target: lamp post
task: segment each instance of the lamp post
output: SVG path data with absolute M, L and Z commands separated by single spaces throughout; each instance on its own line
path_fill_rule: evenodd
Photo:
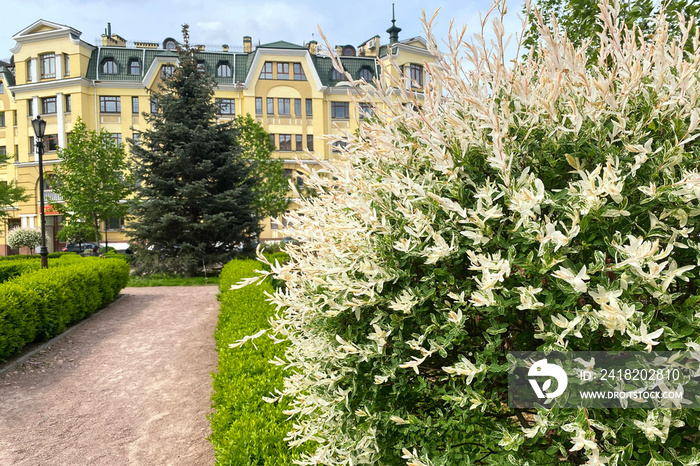
M 41 119 L 39 114 L 32 122 L 33 127 L 36 139 L 36 146 L 38 153 L 39 179 L 40 199 L 41 242 L 41 247 L 40 251 L 41 259 L 41 268 L 48 268 L 48 251 L 46 245 L 46 233 L 44 188 L 43 167 L 43 159 L 44 145 L 43 140 L 45 133 L 46 121 Z

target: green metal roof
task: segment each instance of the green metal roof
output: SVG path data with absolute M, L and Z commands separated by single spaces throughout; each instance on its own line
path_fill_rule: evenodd
M 86 79 L 96 80 L 99 74 L 99 81 L 124 81 L 141 82 L 154 61 L 157 57 L 177 58 L 177 52 L 169 50 L 115 47 L 100 47 L 93 50 L 88 67 Z M 241 83 L 245 81 L 255 57 L 255 53 L 213 52 L 201 51 L 196 54 L 198 60 L 203 61 L 206 71 L 213 76 L 218 83 L 225 84 Z M 366 67 L 374 78 L 377 72 L 375 57 L 340 57 L 341 63 L 354 79 L 359 79 L 361 70 Z M 333 65 L 329 57 L 311 55 L 312 61 L 324 86 L 333 86 L 341 81 L 333 79 Z M 307 50 L 300 46 L 283 41 L 279 41 L 259 46 L 259 48 L 290 48 Z M 106 74 L 101 71 L 104 61 L 110 59 L 114 60 L 117 66 L 117 74 Z M 215 74 L 220 63 L 227 63 L 232 69 L 232 77 L 219 77 Z M 137 59 L 141 66 L 139 74 L 130 74 L 130 63 Z M 96 73 L 99 66 L 100 72 Z
M 364 68 L 368 68 L 374 78 L 377 72 L 375 59 L 370 57 L 339 57 L 345 71 L 349 72 L 353 79 L 360 79 L 360 71 Z M 317 72 L 324 86 L 333 86 L 341 81 L 332 79 L 334 70 L 331 58 L 327 57 L 314 56 L 313 59 Z
M 1 67 L 0 65 L 0 77 L 4 83 L 5 86 L 14 86 L 15 84 L 15 80 L 14 76 L 10 70 L 7 66 L 2 65 Z
M 258 48 L 267 48 L 290 49 L 305 49 L 305 47 L 285 41 L 278 41 L 272 42 L 267 44 L 259 45 Z

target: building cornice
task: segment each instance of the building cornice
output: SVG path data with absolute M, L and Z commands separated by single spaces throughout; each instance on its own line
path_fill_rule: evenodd
M 44 90 L 60 88 L 72 85 L 92 86 L 94 81 L 81 77 L 79 78 L 74 78 L 62 79 L 33 83 L 22 84 L 9 87 L 10 91 L 19 93 L 28 92 L 34 92 Z
M 36 162 L 24 162 L 20 163 L 16 162 L 15 161 L 14 166 L 19 168 L 32 167 L 38 167 L 39 164 L 38 161 L 34 161 Z M 43 160 L 43 165 L 53 165 L 61 163 L 64 160 L 60 159 L 54 159 L 52 160 Z

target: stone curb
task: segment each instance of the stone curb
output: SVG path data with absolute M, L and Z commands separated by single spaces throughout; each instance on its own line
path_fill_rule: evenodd
M 0 364 L 0 377 L 12 371 L 20 365 L 24 363 L 33 356 L 42 351 L 50 347 L 64 338 L 95 316 L 110 308 L 115 303 L 125 296 L 125 294 L 120 293 L 111 303 L 84 319 L 67 328 L 65 331 L 45 342 L 41 343 L 36 347 L 4 363 Z

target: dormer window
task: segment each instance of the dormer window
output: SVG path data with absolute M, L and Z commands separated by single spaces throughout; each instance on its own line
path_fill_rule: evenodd
M 40 56 L 41 70 L 41 79 L 55 78 L 56 76 L 55 53 L 48 53 Z
M 359 78 L 367 82 L 371 82 L 372 80 L 372 73 L 370 69 L 365 67 L 360 70 Z
M 116 62 L 111 58 L 107 58 L 109 59 L 104 60 L 102 64 L 102 72 L 105 74 L 117 74 L 118 71 Z
M 206 71 L 206 64 L 204 60 L 197 60 L 197 68 L 198 70 L 203 72 Z
M 161 68 L 161 78 L 164 79 L 170 78 L 174 73 L 175 69 L 176 68 L 172 65 L 163 65 Z
M 170 38 L 166 38 L 163 44 L 163 48 L 166 50 L 173 50 L 173 51 L 177 49 L 177 43 L 174 39 Z
M 332 71 L 331 80 L 336 81 L 342 81 L 346 79 L 345 75 L 344 73 L 339 71 L 334 68 Z
M 217 74 L 216 72 L 217 77 L 227 77 L 225 78 L 231 77 L 231 66 L 226 62 L 220 62 L 217 67 Z
M 356 52 L 354 48 L 354 47 L 348 45 L 342 48 L 342 56 L 356 56 Z
M 141 73 L 141 67 L 140 63 L 138 59 L 131 59 L 129 63 L 129 74 L 132 75 L 140 75 Z

